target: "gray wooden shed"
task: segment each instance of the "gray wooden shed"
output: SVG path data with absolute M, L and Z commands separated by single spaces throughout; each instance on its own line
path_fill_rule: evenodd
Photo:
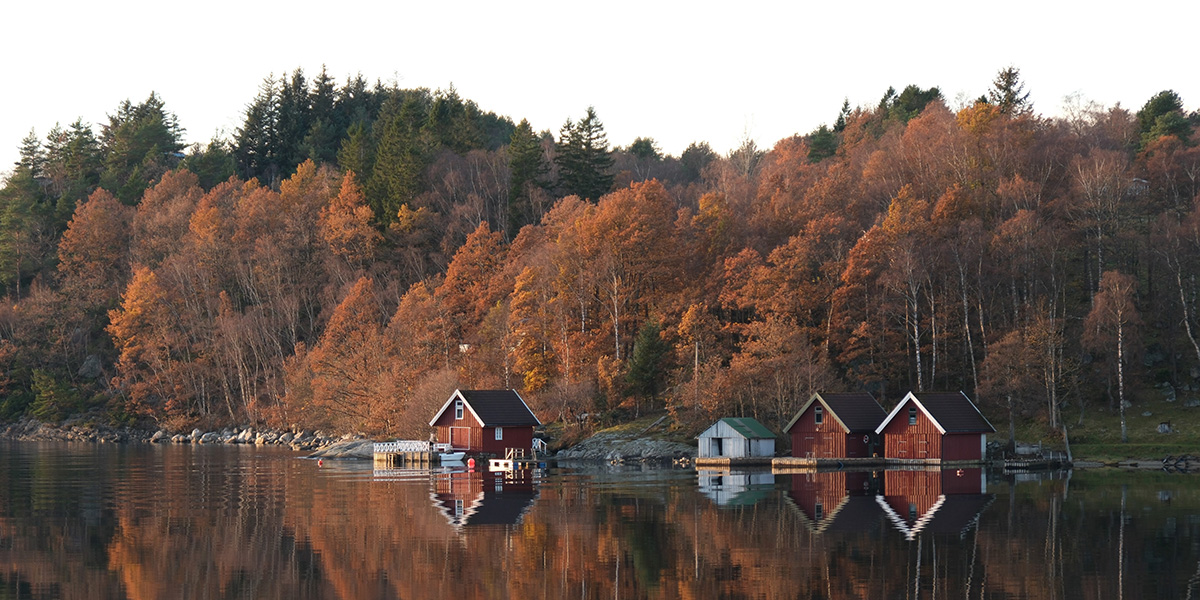
M 775 435 L 761 423 L 752 418 L 722 418 L 699 435 L 698 458 L 727 458 L 772 457 L 775 453 Z

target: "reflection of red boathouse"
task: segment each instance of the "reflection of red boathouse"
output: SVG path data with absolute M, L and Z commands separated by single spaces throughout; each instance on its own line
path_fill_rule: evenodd
M 790 475 L 791 489 L 787 495 L 799 511 L 806 526 L 816 533 L 868 531 L 878 527 L 880 513 L 874 497 L 877 485 L 873 473 L 862 471 L 857 472 L 837 471 L 819 472 L 815 471 Z
M 525 471 L 491 472 L 459 471 L 435 474 L 431 496 L 435 507 L 446 517 L 450 524 L 456 528 L 483 525 L 509 525 L 518 524 L 537 498 L 533 472 Z
M 993 497 L 986 493 L 986 480 L 981 468 L 927 470 L 889 470 L 884 473 L 884 495 L 876 497 L 877 502 L 893 525 L 910 539 L 914 539 L 920 532 L 961 535 L 976 523 L 981 513 L 992 501 Z

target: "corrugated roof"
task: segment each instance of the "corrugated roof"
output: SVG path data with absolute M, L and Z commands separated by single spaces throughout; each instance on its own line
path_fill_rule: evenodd
M 848 393 L 820 393 L 819 396 L 842 423 L 852 433 L 873 432 L 878 425 L 886 418 L 887 414 L 874 398 L 867 392 L 850 392 Z
M 946 433 L 975 433 L 982 432 L 989 433 L 996 432 L 994 428 L 971 401 L 962 392 L 924 392 L 914 395 L 921 404 Z
M 740 418 L 735 418 L 732 417 L 720 419 L 745 438 L 750 439 L 775 438 L 776 436 L 767 428 L 755 419 L 746 417 Z

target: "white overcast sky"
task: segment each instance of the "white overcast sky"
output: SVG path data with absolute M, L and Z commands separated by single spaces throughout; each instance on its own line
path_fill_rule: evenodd
M 178 117 L 189 142 L 205 142 L 217 133 L 231 136 L 263 78 L 302 68 L 310 78 L 324 65 L 339 83 L 355 73 L 408 87 L 446 88 L 451 84 L 480 107 L 557 133 L 564 121 L 595 107 L 613 145 L 627 145 L 638 136 L 653 137 L 663 151 L 677 156 L 692 141 L 706 141 L 725 154 L 748 135 L 764 148 L 789 135 L 832 123 L 845 97 L 854 105 L 875 105 L 888 86 L 939 86 L 950 104 L 983 94 L 997 71 L 1009 64 L 1018 67 L 1038 113 L 1057 116 L 1070 93 L 1109 106 L 1118 102 L 1134 111 L 1159 90 L 1175 89 L 1191 111 L 1200 106 L 1200 80 L 1195 67 L 1200 0 L 1103 1 L 1009 0 L 1003 2 L 789 1 L 504 1 L 414 2 L 210 0 L 206 2 L 17 0 L 0 7 L 0 52 L 5 83 L 0 106 L 0 172 L 9 171 L 21 140 L 33 127 L 42 139 L 56 122 L 65 126 L 80 117 L 97 131 L 122 99 L 140 102 L 155 90 Z

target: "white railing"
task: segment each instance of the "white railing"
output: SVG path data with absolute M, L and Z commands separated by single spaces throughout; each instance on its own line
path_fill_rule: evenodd
M 406 452 L 429 452 L 431 447 L 431 443 L 427 441 L 405 440 L 397 440 L 399 441 L 375 443 L 372 448 L 375 454 L 386 454 Z

